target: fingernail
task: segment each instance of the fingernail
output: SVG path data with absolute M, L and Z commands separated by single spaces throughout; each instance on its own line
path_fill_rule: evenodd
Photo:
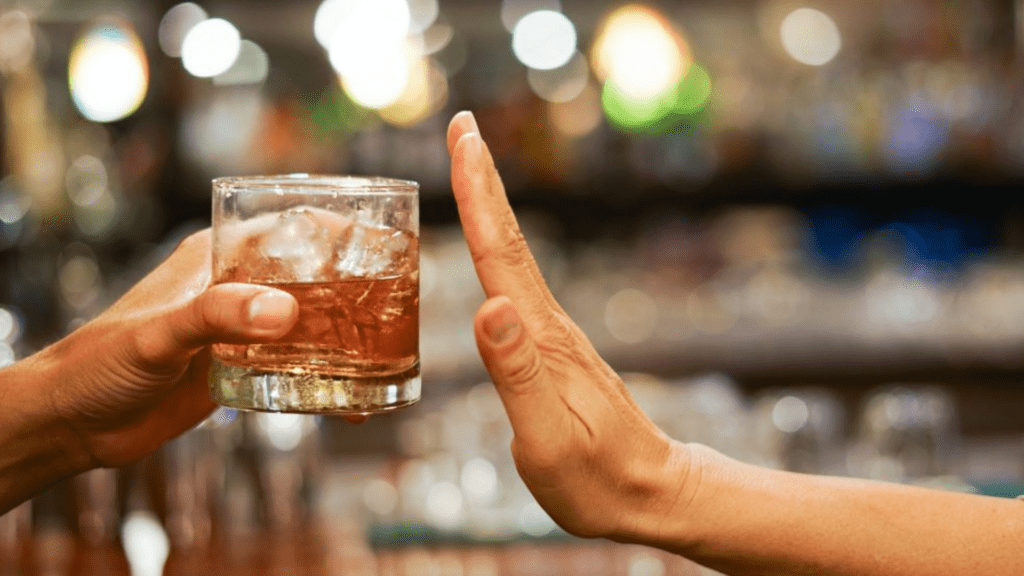
M 251 324 L 258 329 L 275 329 L 280 327 L 292 316 L 295 306 L 295 300 L 287 293 L 277 290 L 269 290 L 258 295 L 251 300 L 249 307 L 249 319 Z
M 484 319 L 483 326 L 485 333 L 493 345 L 501 345 L 511 341 L 518 335 L 521 323 L 515 308 L 511 304 L 506 303 L 493 312 Z
M 470 111 L 463 111 L 468 121 L 467 128 L 466 132 L 474 132 L 479 133 L 479 129 L 474 114 Z
M 465 148 L 468 160 L 472 162 L 479 162 L 482 155 L 482 139 L 478 132 L 466 132 L 463 136 L 466 140 Z

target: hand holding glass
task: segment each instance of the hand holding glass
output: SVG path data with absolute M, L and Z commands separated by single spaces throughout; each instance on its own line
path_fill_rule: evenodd
M 242 409 L 285 412 L 367 414 L 399 408 L 417 402 L 421 390 L 418 346 L 419 294 L 418 185 L 414 182 L 381 178 L 295 175 L 270 177 L 221 178 L 214 181 L 213 232 L 213 283 L 241 282 L 267 285 L 291 293 L 299 303 L 299 318 L 294 328 L 278 342 L 255 345 L 216 344 L 213 348 L 213 364 L 210 375 L 211 397 L 221 405 Z

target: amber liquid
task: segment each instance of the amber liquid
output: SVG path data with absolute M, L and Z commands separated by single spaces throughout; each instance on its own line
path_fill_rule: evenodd
M 234 366 L 256 368 L 266 371 L 309 372 L 334 376 L 367 377 L 385 376 L 400 373 L 415 365 L 418 360 L 419 309 L 418 271 L 396 277 L 375 279 L 358 278 L 318 283 L 286 283 L 269 285 L 292 294 L 299 303 L 300 313 L 297 323 L 289 333 L 275 343 L 255 345 L 216 344 L 213 348 L 214 358 Z

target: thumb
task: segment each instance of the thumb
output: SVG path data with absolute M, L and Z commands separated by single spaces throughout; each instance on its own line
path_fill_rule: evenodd
M 255 285 L 228 283 L 210 287 L 183 305 L 172 309 L 143 327 L 138 340 L 138 354 L 143 361 L 157 365 L 178 363 L 191 356 L 195 349 L 215 343 L 245 343 L 273 341 L 285 335 L 298 320 L 298 305 L 293 296 L 281 290 Z
M 546 365 L 533 337 L 527 330 L 510 299 L 504 295 L 487 300 L 481 307 L 475 317 L 475 333 L 480 354 L 507 411 L 516 436 L 528 440 L 532 438 L 542 440 L 550 437 L 548 427 L 557 419 L 549 417 L 550 411 L 559 408 L 562 403 L 554 384 L 548 377 Z

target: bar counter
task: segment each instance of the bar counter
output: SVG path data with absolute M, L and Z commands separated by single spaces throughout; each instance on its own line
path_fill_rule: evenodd
M 373 550 L 356 526 L 320 527 L 302 529 L 291 535 L 256 533 L 248 537 L 217 541 L 201 549 L 171 551 L 161 571 L 157 556 L 142 554 L 130 561 L 121 544 L 116 542 L 92 545 L 66 532 L 42 532 L 22 541 L 12 550 L 0 552 L 0 576 L 189 576 L 213 574 L 220 576 L 539 576 L 704 576 L 713 573 L 685 559 L 654 549 L 595 540 L 561 539 L 553 541 L 521 542 L 504 545 L 480 545 L 427 547 L 421 545 Z

